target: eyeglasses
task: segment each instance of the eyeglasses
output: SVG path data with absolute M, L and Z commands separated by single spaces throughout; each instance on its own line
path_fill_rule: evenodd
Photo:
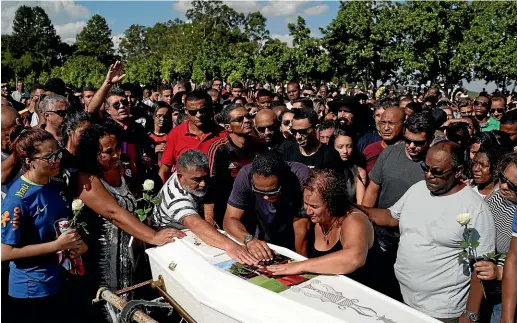
M 192 116 L 196 116 L 198 113 L 202 115 L 204 115 L 210 113 L 210 109 L 207 107 L 202 107 L 201 109 L 193 110 L 191 110 L 187 109 L 188 114 Z
M 504 108 L 494 108 L 490 110 L 490 113 L 494 113 L 497 112 L 502 114 L 506 111 L 505 110 Z
M 291 125 L 292 121 L 293 120 L 283 120 L 282 123 L 285 127 L 286 125 L 286 127 Z
M 37 159 L 45 161 L 51 166 L 52 166 L 60 160 L 62 159 L 63 155 L 63 149 L 61 148 L 57 150 L 48 154 L 48 155 L 41 157 L 33 157 L 34 160 L 38 160 Z
M 412 140 L 404 136 L 402 138 L 404 142 L 408 145 L 411 145 L 411 143 L 418 147 L 422 147 L 426 145 L 428 141 L 426 140 L 422 140 L 418 141 L 416 140 Z
M 235 122 L 238 123 L 243 123 L 244 119 L 252 120 L 255 117 L 250 114 L 245 114 L 247 115 L 240 116 L 234 119 L 229 121 L 231 123 Z
M 488 107 L 488 102 L 480 101 L 476 100 L 473 105 L 475 106 L 479 106 Z
M 129 106 L 129 101 L 125 99 L 122 99 L 122 100 L 115 102 L 112 104 L 112 107 L 118 110 L 121 106 L 125 106 L 125 107 Z
M 295 135 L 300 134 L 300 136 L 307 136 L 312 128 L 313 127 L 307 127 L 309 128 L 301 129 L 296 129 L 292 128 L 290 129 L 293 136 L 297 136 Z
M 280 194 L 281 190 L 281 186 L 280 186 L 276 189 L 272 191 L 263 191 L 256 188 L 254 184 L 252 184 L 252 191 L 260 195 L 267 196 L 275 196 Z
M 438 171 L 435 169 L 431 168 L 423 162 L 421 162 L 420 165 L 425 174 L 430 173 L 433 177 L 440 178 L 444 177 L 449 173 L 454 171 L 454 168 L 452 168 L 448 170 L 442 171 Z
M 273 124 L 268 126 L 258 127 L 256 128 L 258 132 L 263 133 L 265 133 L 266 129 L 270 131 L 271 132 L 277 131 L 276 130 L 277 128 L 275 124 Z
M 499 175 L 499 179 L 500 183 L 506 183 L 510 189 L 511 190 L 515 192 L 517 192 L 517 184 L 512 182 L 505 176 L 503 172 L 500 172 Z
M 52 113 L 56 114 L 61 117 L 63 118 L 66 117 L 66 116 L 68 112 L 67 110 L 56 110 L 54 111 L 47 111 L 48 113 Z

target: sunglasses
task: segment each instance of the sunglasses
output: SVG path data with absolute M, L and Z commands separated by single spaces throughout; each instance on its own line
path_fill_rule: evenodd
M 33 157 L 34 160 L 38 160 L 37 159 L 45 161 L 51 166 L 52 166 L 60 160 L 62 159 L 63 155 L 63 149 L 61 148 L 45 156 L 41 157 Z
M 258 127 L 256 128 L 258 132 L 263 133 L 265 133 L 266 129 L 270 131 L 271 132 L 277 131 L 276 130 L 276 125 L 272 124 L 272 125 L 262 127 Z
M 282 125 L 286 126 L 286 127 L 291 125 L 292 121 L 293 120 L 283 120 L 282 123 Z
M 297 129 L 291 128 L 290 130 L 293 136 L 297 136 L 295 135 L 300 134 L 300 136 L 307 136 L 309 134 L 309 130 L 313 128 L 310 127 L 309 128 L 301 129 Z
M 517 192 L 517 184 L 512 182 L 505 176 L 503 172 L 500 172 L 499 175 L 499 179 L 500 183 L 505 183 L 508 185 L 509 189 L 513 191 L 513 192 Z
M 235 122 L 238 123 L 243 123 L 244 119 L 252 120 L 255 117 L 250 114 L 245 114 L 247 115 L 240 116 L 234 119 L 229 121 L 231 123 Z
M 195 110 L 191 110 L 187 109 L 188 114 L 192 116 L 196 116 L 198 113 L 202 115 L 208 114 L 210 112 L 209 108 L 205 107 L 203 107 L 203 108 Z
M 412 143 L 416 146 L 418 147 L 422 147 L 426 145 L 428 141 L 426 140 L 419 140 L 421 141 L 412 140 L 404 136 L 402 138 L 404 142 L 408 145 L 411 145 Z
M 55 111 L 47 111 L 48 113 L 52 113 L 56 114 L 61 117 L 63 118 L 66 117 L 66 116 L 68 112 L 67 110 L 57 110 Z
M 474 100 L 474 106 L 479 106 L 488 107 L 488 102 L 480 101 L 476 100 L 475 102 Z
M 494 113 L 497 112 L 502 114 L 506 111 L 505 110 L 504 108 L 493 108 L 495 109 L 491 109 L 490 112 L 490 113 Z
M 281 186 L 280 186 L 276 189 L 272 191 L 263 191 L 256 188 L 254 184 L 252 184 L 252 191 L 260 195 L 267 196 L 275 196 L 280 194 L 281 190 Z
M 112 104 L 112 107 L 118 110 L 121 106 L 125 106 L 125 107 L 129 106 L 129 101 L 125 99 L 122 99 L 122 100 L 115 102 Z
M 438 171 L 435 169 L 431 168 L 423 162 L 421 162 L 420 165 L 425 174 L 430 173 L 433 177 L 440 178 L 444 177 L 445 176 L 449 173 L 454 171 L 454 168 L 452 168 L 448 170 L 442 171 Z

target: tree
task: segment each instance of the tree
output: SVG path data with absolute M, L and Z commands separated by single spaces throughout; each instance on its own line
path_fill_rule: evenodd
M 364 88 L 372 88 L 375 93 L 378 81 L 385 82 L 394 77 L 398 64 L 388 53 L 393 40 L 393 34 L 389 25 L 392 21 L 389 12 L 394 8 L 390 2 L 383 3 L 372 1 L 347 1 L 341 3 L 337 16 L 327 27 L 320 29 L 324 36 L 323 43 L 330 56 L 335 75 L 353 82 L 361 82 Z
M 413 81 L 419 84 L 429 82 L 433 85 L 439 85 L 446 90 L 449 91 L 463 80 L 471 78 L 471 71 L 465 63 L 466 59 L 459 50 L 464 38 L 465 33 L 469 30 L 472 17 L 470 5 L 462 1 L 449 2 L 433 1 L 411 1 L 404 3 L 398 3 L 394 13 L 397 18 L 392 25 L 398 31 L 396 48 L 393 52 L 401 61 L 402 78 L 407 82 Z
M 288 70 L 292 67 L 288 65 L 289 63 L 289 49 L 286 43 L 280 41 L 280 40 L 271 38 L 266 41 L 263 49 L 255 61 L 254 76 L 257 80 L 271 82 L 280 80 L 284 80 L 287 78 Z
M 295 66 L 293 66 L 298 74 L 305 79 L 306 83 L 308 79 L 317 80 L 328 79 L 330 70 L 329 57 L 322 46 L 322 40 L 313 38 L 310 36 L 311 32 L 309 28 L 307 27 L 304 19 L 299 16 L 296 24 L 288 23 L 289 34 L 293 37 L 293 49 L 289 51 L 290 55 L 289 60 L 295 61 Z M 295 75 L 288 75 L 292 77 Z
M 52 71 L 51 76 L 61 78 L 66 83 L 75 84 L 73 85 L 81 87 L 93 85 L 92 86 L 100 87 L 105 78 L 106 68 L 103 64 L 94 57 L 90 56 L 73 56 L 67 60 L 67 61 L 62 67 L 55 67 Z
M 111 38 L 111 31 L 108 26 L 105 19 L 101 15 L 96 14 L 89 19 L 81 32 L 77 35 L 75 44 L 77 48 L 76 55 L 87 56 L 92 56 L 97 57 L 98 61 L 108 66 L 114 61 L 114 53 L 113 42 Z
M 133 59 L 137 59 L 143 54 L 147 54 L 150 48 L 147 42 L 147 28 L 143 26 L 139 25 L 132 25 L 124 32 L 124 36 L 121 41 L 119 47 L 119 52 L 124 62 L 127 62 Z
M 478 79 L 483 79 L 487 82 L 493 81 L 497 84 L 505 87 L 509 85 L 511 80 L 517 80 L 517 2 L 509 1 L 502 2 L 472 2 L 472 15 L 471 26 L 465 34 L 465 39 L 460 48 L 463 55 L 464 59 L 461 63 L 473 68 L 475 75 Z

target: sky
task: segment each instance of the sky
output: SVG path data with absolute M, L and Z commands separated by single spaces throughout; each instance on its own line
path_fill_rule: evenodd
M 55 27 L 57 33 L 64 42 L 71 43 L 75 42 L 76 36 L 82 29 L 90 17 L 95 14 L 99 14 L 105 18 L 112 32 L 114 45 L 117 49 L 124 32 L 132 23 L 151 27 L 158 22 L 163 22 L 177 18 L 185 20 L 185 12 L 190 8 L 191 0 L 185 1 L 1 1 L 1 34 L 8 34 L 12 33 L 12 24 L 16 9 L 23 5 L 33 6 L 38 5 L 46 11 Z M 339 1 L 290 1 L 272 0 L 264 1 L 247 0 L 243 1 L 222 1 L 237 11 L 245 14 L 259 10 L 267 19 L 267 27 L 272 37 L 280 39 L 290 45 L 292 40 L 288 33 L 287 23 L 296 21 L 297 16 L 303 16 L 314 37 L 322 37 L 319 28 L 327 25 L 336 17 L 339 6 Z M 485 85 L 484 81 L 476 81 L 469 84 L 465 84 L 468 89 L 474 91 L 480 91 L 484 86 L 489 91 L 496 89 L 494 84 Z

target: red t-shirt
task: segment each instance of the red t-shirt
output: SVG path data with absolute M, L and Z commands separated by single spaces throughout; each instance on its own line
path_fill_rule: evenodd
M 365 158 L 366 162 L 366 172 L 369 173 L 373 167 L 377 159 L 380 154 L 384 149 L 382 145 L 383 140 L 369 144 L 363 151 L 363 154 Z
M 205 134 L 200 138 L 190 133 L 188 127 L 188 119 L 174 128 L 167 136 L 165 149 L 161 159 L 161 163 L 171 167 L 175 168 L 177 160 L 182 153 L 190 149 L 197 149 L 201 151 L 207 156 L 210 145 L 217 140 L 226 137 L 227 133 L 225 129 L 218 125 L 214 125 L 213 131 Z

